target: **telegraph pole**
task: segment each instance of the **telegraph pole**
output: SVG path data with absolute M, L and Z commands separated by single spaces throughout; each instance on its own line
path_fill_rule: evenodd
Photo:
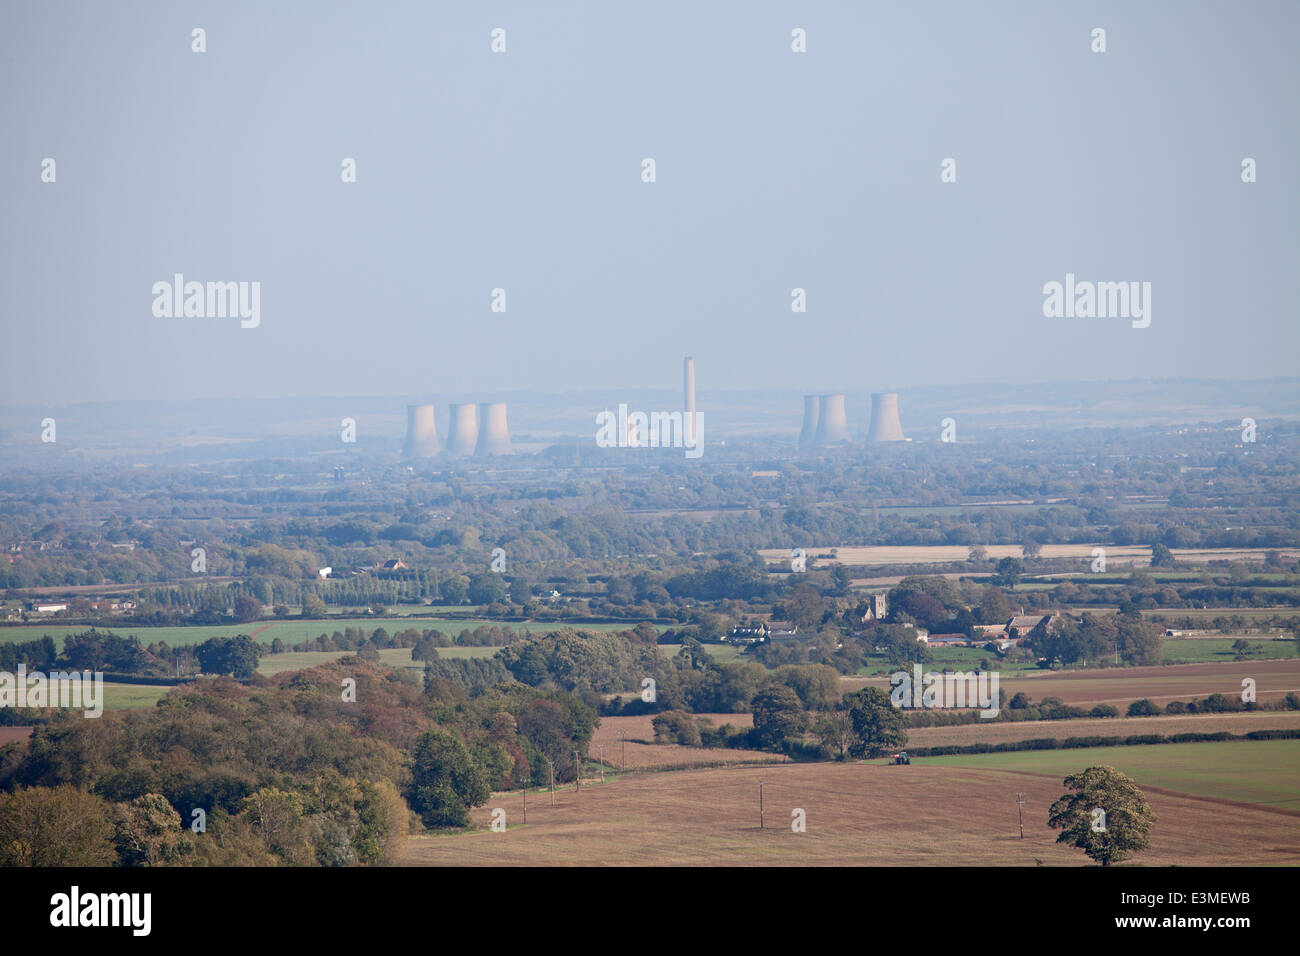
M 575 792 L 580 791 L 580 782 L 581 768 L 580 763 L 579 752 L 576 748 L 574 751 L 575 759 Z
M 531 781 L 531 777 L 524 781 L 523 798 L 523 822 L 526 826 L 526 815 L 527 807 L 526 802 L 528 785 Z
M 598 744 L 598 757 L 601 767 L 601 774 L 602 784 L 605 783 L 605 767 L 603 759 L 603 744 Z
M 626 772 L 626 731 L 621 729 L 620 736 L 622 740 L 622 772 Z
M 760 782 L 759 786 L 760 804 L 760 829 L 764 828 L 764 816 L 763 793 L 763 782 Z
M 1018 792 L 1017 797 L 1018 813 L 1019 817 L 1020 839 L 1024 838 L 1023 829 L 1023 816 L 1024 794 L 1023 792 Z
M 554 790 L 554 773 L 553 762 L 547 757 L 548 767 L 550 775 L 551 806 L 554 807 L 555 803 Z

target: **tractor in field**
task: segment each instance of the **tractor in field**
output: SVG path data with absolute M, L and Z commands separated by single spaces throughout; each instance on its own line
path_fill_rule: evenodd
M 893 765 L 910 765 L 910 757 L 906 751 L 901 751 L 891 755 L 889 763 Z

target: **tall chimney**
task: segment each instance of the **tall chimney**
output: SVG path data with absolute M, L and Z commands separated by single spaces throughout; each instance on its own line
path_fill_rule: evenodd
M 799 438 L 799 446 L 802 450 L 814 444 L 819 418 L 819 406 L 818 395 L 805 395 L 804 400 L 804 407 L 803 422 Z
M 814 440 L 816 445 L 827 445 L 850 441 L 850 436 L 847 424 L 845 406 L 845 395 L 840 393 L 819 396 L 818 420 Z
M 403 459 L 411 459 L 433 457 L 443 449 L 438 437 L 436 425 L 435 408 L 434 404 L 408 405 L 408 420 L 406 436 L 402 454 Z
M 507 423 L 507 403 L 483 403 L 480 409 L 480 427 L 475 451 L 475 455 L 499 455 L 510 454 L 512 450 Z
M 684 360 L 684 392 L 685 416 L 683 424 L 683 431 L 689 444 L 694 445 L 696 432 L 695 370 L 693 357 L 687 356 Z
M 901 441 L 905 439 L 899 418 L 897 393 L 872 393 L 872 415 L 868 437 L 868 442 L 882 442 Z
M 470 455 L 474 453 L 478 437 L 478 406 L 473 403 L 451 404 L 447 450 L 454 456 Z

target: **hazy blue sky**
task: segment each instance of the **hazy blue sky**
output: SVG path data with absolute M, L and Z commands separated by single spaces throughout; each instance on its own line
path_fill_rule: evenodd
M 428 3 L 7 3 L 0 4 L 0 235 L 4 362 L 0 402 L 675 386 L 684 353 L 697 357 L 699 388 L 905 388 L 910 384 L 1179 376 L 1250 378 L 1295 374 L 1300 341 L 1297 304 L 1300 3 Z M 154 318 L 152 284 L 180 272 L 189 280 L 261 282 L 261 326 L 242 330 L 237 319 Z M 1086 280 L 1152 282 L 1152 321 L 1044 318 L 1042 286 L 1070 272 Z M 1241 183 L 1242 157 L 1258 160 L 1258 183 Z M 808 313 L 791 313 L 791 288 L 807 289 Z M 358 183 L 340 182 L 342 158 L 357 159 Z M 508 312 L 489 311 L 492 288 L 507 289 Z M 507 54 L 490 53 L 492 28 L 506 29 Z M 807 30 L 807 54 L 790 52 L 792 28 Z M 957 159 L 957 183 L 939 182 L 944 157 Z M 191 28 L 206 29 L 207 53 L 191 53 Z M 40 182 L 42 158 L 57 160 L 57 183 Z M 1107 53 L 1091 53 L 1091 30 L 1106 28 Z M 657 160 L 657 183 L 641 183 L 642 158 Z

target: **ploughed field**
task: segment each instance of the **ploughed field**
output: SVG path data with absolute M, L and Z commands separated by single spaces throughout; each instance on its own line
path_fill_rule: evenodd
M 1258 701 L 1281 699 L 1289 692 L 1300 692 L 1300 657 L 1282 660 L 1260 660 L 1068 671 L 1029 672 L 1000 679 L 999 687 L 1010 696 L 1022 691 L 1036 702 L 1046 697 L 1057 697 L 1067 704 L 1093 706 L 1104 703 L 1112 704 L 1124 711 L 1128 703 L 1145 697 L 1162 706 L 1172 700 L 1202 699 L 1216 692 L 1229 697 L 1240 697 L 1243 679 L 1249 677 L 1255 680 Z M 846 692 L 855 691 L 866 685 L 889 689 L 889 678 L 845 677 L 840 681 Z M 925 664 L 923 672 L 957 669 L 950 666 Z
M 648 715 L 603 717 L 593 735 L 587 756 L 593 760 L 598 760 L 603 745 L 604 762 L 607 768 L 622 769 L 625 754 L 627 770 L 657 769 L 690 765 L 735 764 L 756 762 L 773 763 L 785 762 L 785 757 L 764 751 L 740 749 L 714 748 L 709 749 L 672 744 L 654 744 L 653 715 Z M 717 728 L 729 723 L 737 729 L 747 729 L 752 726 L 752 713 L 733 714 L 697 714 L 696 719 L 710 718 Z M 626 735 L 625 747 L 620 732 Z
M 1163 761 L 1182 761 L 1191 769 L 1207 760 L 1205 748 L 1256 748 L 1253 762 L 1274 776 L 1293 773 L 1299 749 L 1267 748 L 1293 740 L 1050 752 L 1062 764 L 1047 772 L 1017 772 L 985 766 L 951 766 L 923 760 L 904 767 L 879 763 L 813 763 L 627 774 L 556 792 L 554 808 L 546 791 L 530 793 L 525 826 L 521 793 L 498 794 L 472 813 L 477 831 L 413 837 L 406 845 L 400 862 L 410 865 L 1034 865 L 1078 866 L 1091 863 L 1081 851 L 1055 844 L 1057 832 L 1046 825 L 1048 808 L 1063 792 L 1063 774 L 1101 763 L 1124 765 L 1122 751 L 1159 751 Z M 1300 814 L 1275 806 L 1247 804 L 1156 788 L 1145 790 L 1157 817 L 1150 848 L 1132 862 L 1149 865 L 1300 865 Z M 1024 792 L 1024 840 L 1018 837 L 1016 791 Z M 495 809 L 505 810 L 505 832 L 487 829 Z M 793 832 L 791 824 L 796 808 L 805 812 L 806 832 Z M 763 783 L 764 829 L 759 828 L 759 782 Z
M 1063 740 L 1072 737 L 1100 736 L 1105 737 L 1157 734 L 1168 736 L 1184 733 L 1215 733 L 1224 732 L 1240 735 L 1263 729 L 1283 729 L 1300 730 L 1300 711 L 1272 711 L 1167 716 L 1011 722 L 1000 721 L 943 727 L 909 728 L 908 747 L 967 746 L 980 743 L 996 744 L 1040 738 Z

